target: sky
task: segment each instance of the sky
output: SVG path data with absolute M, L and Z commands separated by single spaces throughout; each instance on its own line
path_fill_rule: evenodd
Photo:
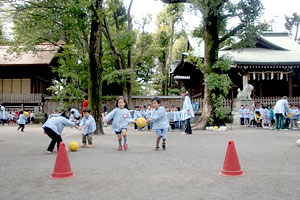
M 300 13 L 300 0 L 261 0 L 264 7 L 264 14 L 260 20 L 261 22 L 274 20 L 273 29 L 275 31 L 286 31 L 284 26 L 285 20 L 284 15 L 291 16 L 295 12 Z M 136 20 L 148 13 L 152 13 L 152 17 L 153 21 L 149 26 L 147 30 L 152 32 L 155 31 L 155 17 L 163 8 L 164 4 L 159 0 L 134 0 L 131 12 L 134 16 Z M 200 22 L 199 17 L 195 17 L 193 14 L 185 13 L 184 17 L 187 24 L 187 29 L 190 30 L 198 26 Z M 124 0 L 127 6 L 131 0 Z

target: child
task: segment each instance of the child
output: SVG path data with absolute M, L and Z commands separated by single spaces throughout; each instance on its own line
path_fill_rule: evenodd
M 127 138 L 127 134 L 126 134 L 128 127 L 128 123 L 131 122 L 135 122 L 135 120 L 133 120 L 129 111 L 127 108 L 127 103 L 124 97 L 119 97 L 117 100 L 116 104 L 116 108 L 110 112 L 106 117 L 105 115 L 104 121 L 109 121 L 112 119 L 113 119 L 112 128 L 115 133 L 116 135 L 117 133 L 119 144 L 118 151 L 121 151 L 122 149 L 122 135 L 123 137 L 123 146 L 126 151 L 128 149 Z
M 174 122 L 175 130 L 178 129 L 179 129 L 180 114 L 180 111 L 178 111 L 178 109 L 181 110 L 179 109 L 181 108 L 174 107 Z
M 68 112 L 69 112 L 73 115 L 76 120 L 80 120 L 80 114 L 78 110 L 74 108 L 68 108 Z
M 145 113 L 145 118 L 147 121 L 150 117 L 151 118 L 153 112 L 151 108 L 151 107 L 150 103 L 148 106 L 147 104 L 147 109 Z M 148 129 L 150 132 L 152 125 L 151 127 L 151 122 L 149 122 L 147 123 Z
M 90 109 L 87 107 L 86 106 L 83 110 L 83 117 L 79 126 L 84 128 L 82 139 L 82 143 L 81 147 L 86 147 L 91 148 L 93 146 L 92 139 L 92 135 L 93 133 L 96 129 L 96 124 L 94 119 L 92 115 L 90 115 Z M 88 140 L 88 145 L 87 143 Z
M 245 105 L 244 114 L 244 121 L 245 127 L 248 127 L 250 122 L 250 110 L 248 105 Z
M 270 108 L 269 110 L 270 107 L 269 106 L 265 108 L 263 112 L 263 127 L 265 128 L 269 127 L 270 120 L 269 115 L 270 117 Z
M 275 118 L 274 109 L 274 105 L 272 105 L 270 109 L 270 126 L 273 130 L 275 123 Z
M 299 118 L 300 112 L 297 105 L 293 105 L 291 111 L 291 116 L 292 114 L 291 121 L 291 128 L 294 128 L 292 129 L 296 130 L 298 129 L 298 125 L 297 123 Z
M 156 97 L 155 96 L 152 100 L 152 106 L 154 109 L 153 113 L 152 118 L 148 119 L 148 121 L 152 121 L 153 123 L 153 127 L 152 127 L 155 131 L 157 135 L 156 144 L 156 148 L 154 149 L 158 152 L 159 148 L 160 139 L 163 138 L 162 147 L 163 150 L 167 149 L 166 148 L 167 131 L 170 126 L 168 121 L 167 116 L 165 109 L 161 106 L 160 105 L 161 101 L 160 98 Z
M 62 140 L 61 136 L 64 126 L 69 126 L 78 128 L 79 127 L 75 126 L 75 123 L 69 120 L 65 117 L 61 116 L 56 116 L 58 117 L 53 117 L 48 119 L 44 124 L 43 126 L 44 132 L 44 134 L 47 134 L 52 140 L 49 145 L 47 149 L 46 153 L 50 154 L 53 152 L 56 142 L 57 144 L 57 150 L 58 152 L 60 142 L 62 142 Z
M 24 116 L 23 111 L 20 111 L 20 116 L 18 120 L 19 128 L 18 126 L 17 130 L 21 129 L 21 132 L 24 132 L 25 125 L 27 120 L 27 116 L 26 118 L 25 115 Z
M 242 127 L 244 124 L 244 107 L 242 104 L 239 110 L 240 124 Z
M 9 120 L 8 119 L 8 112 L 5 108 L 3 112 L 3 117 L 2 122 L 3 120 L 3 125 L 8 125 Z
M 255 119 L 257 127 L 263 128 L 262 127 L 262 114 L 258 111 L 256 111 L 255 114 Z
M 132 118 L 136 121 L 139 117 L 142 117 L 141 107 L 139 106 L 135 106 L 134 117 Z M 136 131 L 140 130 L 142 129 L 138 127 L 136 123 L 135 123 L 134 127 Z
M 255 118 L 255 107 L 252 107 L 251 111 L 250 112 L 250 126 L 254 127 L 256 125 Z

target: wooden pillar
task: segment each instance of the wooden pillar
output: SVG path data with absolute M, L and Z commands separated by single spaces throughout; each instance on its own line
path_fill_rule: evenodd
M 262 81 L 259 81 L 259 88 L 260 92 L 259 93 L 260 97 L 263 97 L 262 90 Z
M 292 73 L 289 73 L 288 76 L 288 83 L 289 93 L 289 97 L 292 97 L 293 96 L 292 81 Z

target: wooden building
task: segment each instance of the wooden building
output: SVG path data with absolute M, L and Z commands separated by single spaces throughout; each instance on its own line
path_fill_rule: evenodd
M 233 60 L 234 64 L 229 72 L 229 76 L 231 77 L 233 84 L 232 90 L 228 98 L 232 99 L 236 97 L 238 88 L 242 89 L 244 85 L 248 83 L 254 85 L 253 97 L 266 97 L 287 96 L 291 97 L 300 96 L 300 45 L 289 37 L 287 32 L 264 32 L 260 37 L 256 39 L 255 46 L 251 48 L 236 49 L 224 48 L 219 51 L 219 56 L 226 55 L 230 56 Z M 185 61 L 183 58 L 181 63 L 175 68 L 172 74 L 175 81 L 184 85 L 190 90 L 191 96 L 196 97 L 201 97 L 203 90 L 203 76 L 199 69 L 190 63 Z M 193 50 L 192 52 L 193 56 L 204 58 L 204 42 L 198 39 L 193 38 L 189 38 L 189 44 Z M 187 53 L 183 53 L 183 55 L 187 55 Z
M 37 51 L 33 52 L 22 53 L 18 56 L 16 53 L 8 54 L 9 46 L 0 46 L 0 102 L 9 108 L 40 109 L 42 105 L 42 96 L 49 93 L 46 89 L 50 86 L 55 75 L 51 70 L 51 66 L 54 57 L 59 48 L 63 43 L 58 43 L 58 46 L 53 45 L 48 43 L 43 43 L 43 44 L 36 46 Z

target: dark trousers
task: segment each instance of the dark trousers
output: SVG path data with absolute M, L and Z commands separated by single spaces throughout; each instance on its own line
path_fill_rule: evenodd
M 51 129 L 47 127 L 44 127 L 44 130 L 45 132 L 52 140 L 49 145 L 47 149 L 47 151 L 51 151 L 52 152 L 54 148 L 56 143 L 57 143 L 57 151 L 59 148 L 59 143 L 62 142 L 62 139 L 60 135 L 59 135 Z
M 285 117 L 280 113 L 275 113 L 275 123 L 276 129 L 284 129 L 285 125 Z
M 19 126 L 17 130 L 19 130 L 21 128 L 22 133 L 23 132 L 25 127 L 25 124 L 19 124 Z
M 185 133 L 190 134 L 192 134 L 192 131 L 190 123 L 190 119 L 186 119 L 185 122 Z
M 240 125 L 244 125 L 244 118 L 240 118 Z

